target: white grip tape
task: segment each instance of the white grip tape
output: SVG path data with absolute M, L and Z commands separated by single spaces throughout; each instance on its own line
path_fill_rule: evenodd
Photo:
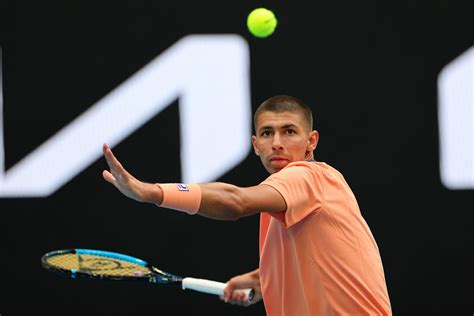
M 226 283 L 202 279 L 187 277 L 182 280 L 182 286 L 183 290 L 185 289 L 189 289 L 205 293 L 217 295 L 224 295 L 224 288 L 226 287 Z M 244 292 L 248 301 L 252 301 L 253 297 L 253 289 L 245 289 L 241 290 L 235 290 Z

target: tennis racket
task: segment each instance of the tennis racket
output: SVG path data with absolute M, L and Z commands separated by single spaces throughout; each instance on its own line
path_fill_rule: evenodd
M 187 277 L 182 277 L 165 272 L 140 259 L 127 255 L 106 251 L 87 249 L 66 249 L 49 252 L 42 256 L 41 261 L 43 267 L 48 270 L 75 279 L 95 279 L 121 281 L 136 281 L 148 283 L 175 285 L 181 286 L 182 288 L 215 295 L 223 295 L 226 284 L 219 282 L 203 279 Z M 237 290 L 242 291 L 250 303 L 253 299 L 254 293 L 253 289 Z

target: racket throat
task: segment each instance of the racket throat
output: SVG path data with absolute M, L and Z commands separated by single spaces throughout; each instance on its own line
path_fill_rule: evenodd
M 155 267 L 150 267 L 150 268 L 153 273 L 151 277 L 150 275 L 150 282 L 153 283 L 176 285 L 181 285 L 183 278 L 163 271 Z

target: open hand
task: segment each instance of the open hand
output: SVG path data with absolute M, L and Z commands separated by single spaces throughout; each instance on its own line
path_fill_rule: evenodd
M 129 173 L 125 169 L 122 165 L 117 159 L 108 145 L 104 143 L 103 148 L 103 152 L 108 165 L 110 170 L 104 170 L 102 173 L 104 179 L 108 182 L 112 184 L 123 194 L 128 197 L 136 200 L 142 202 L 144 201 L 144 197 L 145 187 L 148 185 L 138 180 Z

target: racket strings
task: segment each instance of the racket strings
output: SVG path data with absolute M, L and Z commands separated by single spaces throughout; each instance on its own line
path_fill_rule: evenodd
M 128 261 L 115 258 L 110 258 L 101 256 L 85 254 L 79 254 L 69 253 L 50 257 L 47 260 L 48 264 L 60 269 L 76 271 L 94 275 L 115 276 L 122 276 L 139 277 L 151 274 L 149 268 Z

